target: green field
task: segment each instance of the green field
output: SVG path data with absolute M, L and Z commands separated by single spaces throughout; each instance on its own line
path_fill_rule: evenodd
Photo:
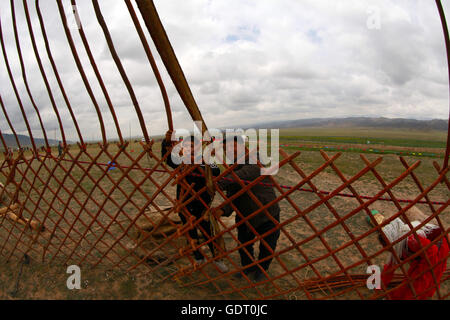
M 388 146 L 414 147 L 427 148 L 445 148 L 447 135 L 447 132 L 441 131 L 402 130 L 398 129 L 359 128 L 318 128 L 313 127 L 309 128 L 298 128 L 280 129 L 280 141 L 300 141 L 329 143 L 340 144 L 367 144 L 367 140 L 372 144 Z
M 218 297 L 216 288 L 210 284 L 202 286 L 184 287 L 174 280 L 161 278 L 177 270 L 173 264 L 151 274 L 146 267 L 129 273 L 119 269 L 111 270 L 108 261 L 92 270 L 89 265 L 84 266 L 82 290 L 68 291 L 65 284 L 67 277 L 64 266 L 56 264 L 50 265 L 37 259 L 25 267 L 17 295 L 10 296 L 16 285 L 20 263 L 19 259 L 11 259 L 9 264 L 2 255 L 0 259 L 0 299 L 23 298 L 30 299 L 183 299 L 188 295 L 195 299 L 242 298 L 236 293 Z M 86 241 L 77 250 L 77 254 L 84 256 L 90 244 L 96 240 L 101 229 L 99 222 L 105 225 L 111 221 L 105 213 L 118 214 L 118 223 L 111 224 L 111 232 L 118 235 L 131 222 L 123 213 L 133 217 L 137 212 L 135 205 L 142 206 L 147 202 L 143 194 L 151 195 L 157 190 L 149 179 L 145 179 L 142 170 L 131 170 L 122 181 L 123 171 L 119 168 L 104 174 L 104 166 L 92 166 L 88 177 L 80 167 L 87 168 L 88 164 L 72 167 L 71 176 L 64 184 L 81 202 L 87 201 L 84 209 L 72 200 L 70 207 L 77 212 L 83 212 L 83 218 L 90 222 L 89 215 L 98 213 L 98 203 L 104 203 L 104 210 L 91 228 L 78 222 L 76 232 L 87 233 Z M 444 153 L 446 132 L 413 131 L 354 128 L 299 128 L 280 130 L 280 145 L 314 145 L 318 143 L 347 147 L 359 144 L 366 138 L 379 144 L 377 148 L 408 150 L 434 149 L 436 153 Z M 442 164 L 442 158 L 406 155 L 404 159 L 408 165 L 419 162 L 415 175 L 424 187 L 430 186 L 438 176 L 434 163 Z M 382 160 L 375 169 L 386 182 L 392 182 L 406 170 L 396 154 L 366 154 L 367 160 L 373 161 L 381 156 Z M 321 152 L 294 147 L 282 147 L 289 155 L 296 151 L 302 152 L 293 161 L 307 176 L 326 162 Z M 366 166 L 358 151 L 349 151 L 341 154 L 334 164 L 347 179 L 351 178 Z M 43 181 L 48 181 L 50 189 L 57 190 L 59 183 L 73 164 L 68 161 L 58 165 L 52 177 L 39 161 L 33 161 L 32 167 Z M 343 183 L 332 167 L 327 167 L 312 181 L 319 190 L 332 191 Z M 360 195 L 373 196 L 383 188 L 373 173 L 369 172 L 352 184 Z M 407 177 L 392 190 L 398 199 L 414 199 L 421 192 L 411 177 Z M 319 231 L 336 220 L 334 216 L 323 204 L 307 215 Z M 345 221 L 355 237 L 369 230 L 366 213 L 361 211 Z M 284 165 L 274 178 L 283 186 L 293 186 L 301 180 L 300 175 L 289 165 Z M 88 146 L 88 153 L 93 157 L 100 153 L 97 162 L 105 164 L 118 153 L 118 146 L 112 142 L 102 153 L 97 143 Z M 310 227 L 300 218 L 289 224 L 287 230 L 296 242 L 307 237 L 312 233 Z M 323 234 L 331 247 L 336 248 L 347 241 L 346 232 L 339 226 Z M 356 206 L 356 199 L 335 197 L 329 201 L 341 217 Z M 294 192 L 290 199 L 302 209 L 319 199 L 314 193 Z M 306 261 L 296 250 L 291 250 L 279 257 L 288 268 L 294 268 Z M 301 246 L 310 259 L 323 255 L 325 251 L 319 240 L 315 239 Z M 43 184 L 39 179 L 34 182 L 35 188 L 26 203 L 32 211 L 34 207 L 30 200 L 53 199 L 51 190 L 45 190 L 42 195 L 38 194 Z M 356 247 L 352 246 L 335 254 L 347 265 L 359 261 L 361 257 Z M 429 195 L 432 201 L 446 201 L 450 194 L 445 184 L 438 184 Z M 314 265 L 324 276 L 338 269 L 333 260 L 327 257 Z M 391 202 L 378 201 L 369 207 L 389 215 L 397 210 Z M 379 247 L 373 237 L 366 237 L 359 242 L 367 253 L 374 253 Z M 281 200 L 282 219 L 288 219 L 297 213 L 288 201 Z M 132 141 L 127 149 L 131 158 L 135 158 L 144 151 L 140 144 Z M 95 263 L 104 251 L 106 244 L 99 245 L 88 257 Z M 49 219 L 57 221 L 63 208 L 59 203 L 50 211 Z M 151 168 L 156 162 L 144 155 L 138 163 L 143 168 Z M 307 279 L 313 276 L 313 272 L 306 268 L 296 272 L 297 279 Z M 132 160 L 121 153 L 116 160 L 119 166 L 131 166 Z M 280 275 L 285 271 L 279 262 L 274 262 L 271 268 L 272 276 Z M 278 283 L 283 288 L 295 287 L 297 283 L 283 277 Z M 291 241 L 283 235 L 279 239 L 278 250 L 289 247 Z M 445 228 L 450 224 L 450 211 L 447 207 L 441 215 Z M 197 272 L 182 281 L 206 279 L 202 272 Z M 359 265 L 349 270 L 350 273 L 364 274 L 366 265 Z M 70 159 L 79 153 L 78 146 L 73 145 L 65 159 Z M 161 184 L 168 174 L 155 173 L 152 177 Z M 207 265 L 203 270 L 206 274 L 217 276 L 217 270 Z M 230 234 L 225 237 L 228 249 L 236 245 Z M 375 264 L 383 264 L 386 259 L 386 255 L 378 255 L 375 260 Z M 171 195 L 175 194 L 175 185 L 169 184 L 164 190 Z M 156 142 L 152 149 L 156 155 L 160 155 L 160 142 Z M 117 254 L 110 254 L 111 258 L 118 259 L 124 249 L 118 246 Z M 248 297 L 259 298 L 255 292 L 249 289 L 244 291 Z M 450 285 L 448 279 L 442 286 L 441 293 L 447 292 Z M 246 282 L 230 279 L 234 286 L 244 286 Z M 120 181 L 121 190 L 112 188 L 112 181 Z M 190 263 L 184 258 L 179 262 L 181 267 L 189 267 Z M 217 282 L 222 288 L 229 288 L 229 283 L 225 280 Z M 426 204 L 418 206 L 428 215 L 431 211 Z M 127 194 L 133 193 L 133 203 L 128 202 L 123 192 Z M 58 244 L 63 234 L 56 233 L 53 243 Z M 64 201 L 70 195 L 62 190 L 58 192 Z M 6 169 L 0 176 L 0 182 L 6 183 Z M 26 174 L 30 182 L 36 176 L 29 170 Z M 272 293 L 273 287 L 261 288 L 265 294 Z M 91 158 L 84 154 L 78 160 L 90 162 Z M 66 211 L 67 224 L 72 222 L 72 214 Z M 55 226 L 52 221 L 46 221 L 46 227 L 50 230 Z M 48 159 L 47 165 L 51 171 L 56 164 Z M 240 259 L 235 252 L 229 257 L 236 262 Z M 137 191 L 134 182 L 144 181 Z M 113 201 L 120 204 L 126 203 L 120 211 Z M 336 155 L 336 150 L 328 150 L 328 156 Z M 46 211 L 48 205 L 41 200 L 40 205 Z M 30 185 L 25 182 L 23 191 L 29 191 Z M 108 244 L 112 239 L 106 233 L 105 240 Z M 27 168 L 19 164 L 18 169 L 22 172 Z M 112 191 L 108 198 L 102 190 Z M 57 149 L 52 148 L 53 155 L 57 155 Z M 76 241 L 79 235 L 71 232 Z M 26 158 L 31 157 L 31 152 L 27 151 Z M 11 246 L 15 245 L 15 239 L 11 239 Z M 165 198 L 159 195 L 156 202 Z M 299 299 L 306 299 L 299 292 Z M 4 156 L 0 153 L 0 163 Z M 357 296 L 347 295 L 349 299 Z M 344 193 L 351 192 L 345 188 Z M 65 221 L 61 228 L 67 226 Z

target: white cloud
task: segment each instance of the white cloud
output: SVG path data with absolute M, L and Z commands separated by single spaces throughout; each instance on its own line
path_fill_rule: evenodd
M 375 116 L 446 119 L 448 115 L 448 79 L 442 30 L 434 1 L 352 0 L 328 1 L 208 0 L 154 0 L 161 18 L 199 106 L 209 127 L 237 126 L 265 121 L 312 117 Z M 151 134 L 161 134 L 167 126 L 163 102 L 156 82 L 125 5 L 122 1 L 104 1 L 99 1 L 116 48 L 133 86 Z M 40 1 L 52 52 L 69 98 L 86 139 L 99 138 L 98 118 L 75 65 L 62 28 L 56 4 L 50 1 Z M 133 136 L 141 134 L 133 105 L 110 54 L 90 1 L 78 0 L 78 6 L 84 30 L 118 116 L 124 136 L 128 136 L 130 122 Z M 20 41 L 31 91 L 43 118 L 45 127 L 52 138 L 57 122 L 33 53 L 21 3 L 17 2 L 16 10 Z M 0 12 L 3 35 L 14 76 L 35 136 L 43 136 L 24 86 L 15 47 L 9 2 L 1 1 Z M 30 2 L 29 7 L 39 50 L 69 138 L 76 139 L 75 131 L 46 54 L 34 5 Z M 101 109 L 109 139 L 116 136 L 111 115 L 76 30 L 71 31 L 85 70 Z M 17 130 L 26 134 L 26 129 L 3 62 L 0 67 L 0 93 Z M 189 126 L 189 117 L 152 44 L 152 49 L 165 81 L 173 109 L 176 128 Z M 378 31 L 367 29 L 368 7 L 379 8 L 381 27 Z M 1 132 L 11 132 L 2 116 L 0 123 Z M 447 13 L 450 6 L 444 2 Z

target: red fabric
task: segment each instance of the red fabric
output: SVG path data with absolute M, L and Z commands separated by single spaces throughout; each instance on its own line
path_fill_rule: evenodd
M 412 283 L 418 299 L 427 299 L 432 297 L 436 290 L 435 283 L 431 271 L 428 271 L 416 279 Z M 424 252 L 432 265 L 436 265 L 441 258 L 449 256 L 449 249 L 448 244 L 445 238 L 442 238 L 442 243 L 439 249 L 435 243 Z M 407 273 L 410 278 L 416 277 L 420 273 L 429 268 L 428 263 L 422 253 L 415 259 L 410 262 L 410 266 Z M 415 299 L 415 298 L 406 280 L 402 282 L 402 286 L 390 293 L 389 298 L 396 300 L 408 300 Z M 421 243 L 418 243 L 414 235 L 412 235 L 407 238 L 408 244 L 408 250 L 413 253 L 418 251 L 423 247 L 429 244 L 430 240 L 424 237 L 418 236 Z M 439 284 L 441 278 L 446 269 L 446 259 L 433 268 L 436 280 Z M 386 287 L 391 281 L 394 274 L 395 273 L 386 271 L 393 265 L 390 263 L 385 265 L 381 277 L 383 282 Z

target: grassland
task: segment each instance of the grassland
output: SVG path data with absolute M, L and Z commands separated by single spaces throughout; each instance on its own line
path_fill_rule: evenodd
M 67 276 L 62 265 L 48 265 L 39 260 L 32 260 L 30 265 L 24 267 L 24 274 L 20 281 L 19 290 L 14 297 L 10 294 L 16 284 L 21 255 L 16 255 L 8 262 L 0 256 L 0 299 L 22 298 L 103 299 L 125 299 L 242 298 L 236 292 L 224 296 L 216 295 L 217 288 L 210 284 L 183 288 L 182 282 L 205 280 L 208 276 L 219 276 L 218 272 L 209 265 L 181 280 L 161 280 L 179 267 L 189 267 L 190 263 L 185 257 L 175 265 L 169 265 L 152 274 L 147 268 L 139 268 L 130 272 L 109 268 L 108 264 L 92 268 L 89 262 L 83 268 L 83 290 L 68 291 L 65 285 Z M 116 215 L 120 223 L 111 224 L 111 233 L 121 233 L 131 222 L 124 213 L 131 217 L 137 213 L 136 206 L 141 207 L 147 202 L 144 194 L 151 195 L 157 190 L 141 170 L 130 170 L 127 178 L 123 178 L 123 171 L 117 168 L 104 175 L 104 167 L 94 165 L 86 176 L 80 167 L 75 166 L 71 169 L 72 162 L 66 162 L 56 166 L 53 176 L 36 160 L 31 166 L 42 180 L 36 180 L 30 198 L 45 210 L 49 207 L 40 198 L 52 199 L 52 193 L 42 190 L 43 182 L 48 180 L 50 187 L 56 190 L 69 168 L 74 179 L 66 179 L 64 184 L 85 206 L 71 200 L 70 205 L 72 210 L 82 213 L 82 217 L 87 221 L 99 211 L 99 204 L 103 204 L 104 211 L 96 218 L 100 221 L 89 227 L 80 223 L 76 224 L 77 232 L 87 235 L 76 250 L 80 256 L 87 255 L 90 263 L 100 260 L 106 246 L 114 239 L 107 233 L 104 238 L 105 243 L 98 243 L 98 249 L 88 254 L 86 248 L 99 237 L 97 230 L 112 220 L 107 214 Z M 379 147 L 413 150 L 431 150 L 442 153 L 447 133 L 353 128 L 308 128 L 304 129 L 282 129 L 280 143 L 294 146 L 284 148 L 288 154 L 301 150 L 300 156 L 293 160 L 306 174 L 310 174 L 326 161 L 319 151 L 303 150 L 294 145 L 300 144 L 331 144 L 345 147 L 363 145 L 369 140 Z M 397 155 L 366 154 L 368 161 L 383 157 L 376 170 L 388 184 L 393 181 L 406 170 Z M 418 156 L 404 156 L 409 165 L 419 161 L 419 166 L 414 172 L 424 187 L 431 185 L 438 175 L 433 162 L 442 163 L 442 158 Z M 348 180 L 366 166 L 358 152 L 344 152 L 334 163 Z M 305 258 L 297 250 L 290 250 L 280 256 L 271 266 L 271 274 L 275 276 L 306 262 Z M 323 276 L 331 273 L 339 268 L 335 259 L 331 256 L 296 272 L 298 279 L 307 279 L 319 273 Z M 334 170 L 328 167 L 312 180 L 319 190 L 332 191 L 342 182 Z M 376 176 L 369 172 L 352 185 L 360 195 L 375 195 L 382 187 Z M 334 221 L 336 217 L 322 204 L 307 215 L 319 231 Z M 407 177 L 392 190 L 398 199 L 412 199 L 421 192 L 411 177 Z M 345 221 L 354 236 L 361 235 L 369 229 L 366 213 L 362 210 Z M 350 239 L 341 225 L 324 233 L 324 239 L 331 248 L 338 248 Z M 302 219 L 297 219 L 286 228 L 293 239 L 298 242 L 314 233 Z M 118 151 L 118 147 L 112 143 L 103 153 L 97 144 L 88 145 L 88 153 L 100 163 L 107 163 Z M 292 167 L 284 166 L 274 178 L 282 185 L 293 186 L 302 179 Z M 328 251 L 317 238 L 300 246 L 310 260 L 317 258 Z M 358 205 L 356 199 L 335 197 L 329 201 L 342 217 Z M 122 154 L 114 160 L 121 166 L 129 166 L 143 151 L 139 143 L 132 142 L 127 149 L 132 159 Z M 346 266 L 361 260 L 361 255 L 355 246 L 337 252 L 336 257 Z M 301 210 L 318 200 L 317 195 L 312 193 L 294 192 L 290 198 Z M 448 188 L 443 184 L 438 184 L 429 195 L 432 201 L 447 201 L 450 195 Z M 390 202 L 377 201 L 369 208 L 378 210 L 388 215 L 393 214 L 397 208 Z M 368 254 L 374 253 L 381 247 L 372 236 L 361 240 L 360 244 Z M 279 202 L 282 210 L 282 221 L 295 216 L 296 212 L 286 199 Z M 215 284 L 223 289 L 230 289 L 230 285 L 246 287 L 246 282 L 222 279 Z M 48 221 L 46 226 L 51 229 L 59 218 L 57 208 L 63 209 L 63 203 L 56 202 L 55 208 L 50 209 L 50 215 L 55 222 Z M 289 289 L 296 285 L 288 276 L 273 282 L 280 287 Z M 280 251 L 292 245 L 291 240 L 285 235 L 281 235 L 278 246 Z M 234 230 L 224 235 L 228 249 L 237 246 L 232 237 L 236 235 Z M 150 168 L 156 161 L 145 156 L 137 163 L 144 168 Z M 447 228 L 450 224 L 450 215 L 448 208 L 440 215 Z M 358 265 L 350 269 L 349 273 L 364 273 L 366 265 Z M 273 286 L 264 285 L 259 289 L 267 295 L 274 292 Z M 258 293 L 251 289 L 242 289 L 246 296 L 257 298 Z M 60 222 L 60 227 L 67 227 L 74 217 L 67 212 L 67 221 Z M 376 256 L 374 263 L 383 264 L 386 258 L 385 254 Z M 166 174 L 158 173 L 153 176 L 159 183 L 166 179 Z M 112 260 L 125 253 L 119 246 L 116 254 L 111 255 Z M 70 153 L 74 158 L 79 151 L 77 146 L 71 146 Z M 175 194 L 175 186 L 169 184 L 165 190 L 170 194 Z M 63 202 L 71 196 L 66 192 L 61 191 L 60 195 Z M 0 181 L 5 183 L 7 170 L 0 172 Z M 426 213 L 431 213 L 428 205 L 417 205 Z M 124 194 L 133 193 L 133 203 L 129 203 Z M 233 261 L 239 262 L 238 254 L 234 252 L 229 256 Z M 447 280 L 440 292 L 448 292 L 450 286 Z M 159 143 L 155 143 L 153 150 L 156 155 L 160 153 Z M 121 265 L 124 269 L 134 261 L 130 258 Z M 0 242 L 3 246 L 5 229 L 0 231 Z M 84 154 L 78 160 L 90 162 L 90 158 Z M 301 291 L 293 295 L 300 299 L 306 298 Z M 56 165 L 47 159 L 47 164 L 50 170 Z M 118 183 L 123 191 L 113 188 L 113 183 Z M 359 298 L 354 292 L 344 298 Z M 35 174 L 27 171 L 27 176 L 31 181 Z M 24 184 L 24 191 L 29 191 L 32 185 Z M 143 182 L 137 191 L 134 182 Z M 167 199 L 159 196 L 158 201 L 167 203 Z M 318 292 L 315 297 L 323 297 L 323 292 Z M 27 167 L 18 165 L 23 172 Z M 120 210 L 115 203 L 124 205 Z M 279 298 L 292 298 L 289 294 Z M 327 152 L 330 157 L 337 152 Z M 80 164 L 84 169 L 89 164 Z M 53 243 L 60 244 L 56 238 Z M 0 155 L 0 164 L 4 156 Z M 364 297 L 370 293 L 363 292 Z M 32 210 L 35 205 L 29 204 Z M 174 254 L 169 250 L 166 254 Z
M 445 148 L 447 133 L 442 131 L 428 131 L 414 130 L 386 129 L 362 128 L 318 128 L 313 127 L 309 128 L 300 128 L 280 129 L 280 136 L 281 140 L 290 141 L 294 140 L 326 143 L 349 144 L 367 144 L 367 140 L 372 144 L 376 144 L 388 146 L 418 147 L 427 148 Z

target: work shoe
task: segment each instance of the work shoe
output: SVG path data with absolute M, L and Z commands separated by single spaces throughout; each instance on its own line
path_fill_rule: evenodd
M 220 260 L 212 262 L 217 266 L 220 271 L 220 272 L 225 273 L 229 271 L 229 269 L 225 264 L 223 261 Z
M 376 224 L 373 223 L 369 216 L 367 216 L 367 220 L 369 224 L 375 227 L 376 225 L 380 225 L 384 220 L 384 216 L 377 210 L 371 210 L 371 214 L 372 214 L 376 222 Z
M 251 279 L 255 282 L 260 282 L 266 280 L 267 278 L 263 272 L 259 270 L 258 270 L 253 273 L 253 279 Z
M 249 276 L 255 271 L 251 270 L 251 271 L 246 270 L 242 272 L 238 272 L 234 274 L 233 275 L 233 276 L 235 279 L 240 280 L 244 279 L 243 272 L 247 277 L 251 277 Z
M 197 265 L 201 265 L 205 263 L 206 263 L 206 259 L 204 258 L 199 259 L 195 258 L 194 259 L 194 260 Z

